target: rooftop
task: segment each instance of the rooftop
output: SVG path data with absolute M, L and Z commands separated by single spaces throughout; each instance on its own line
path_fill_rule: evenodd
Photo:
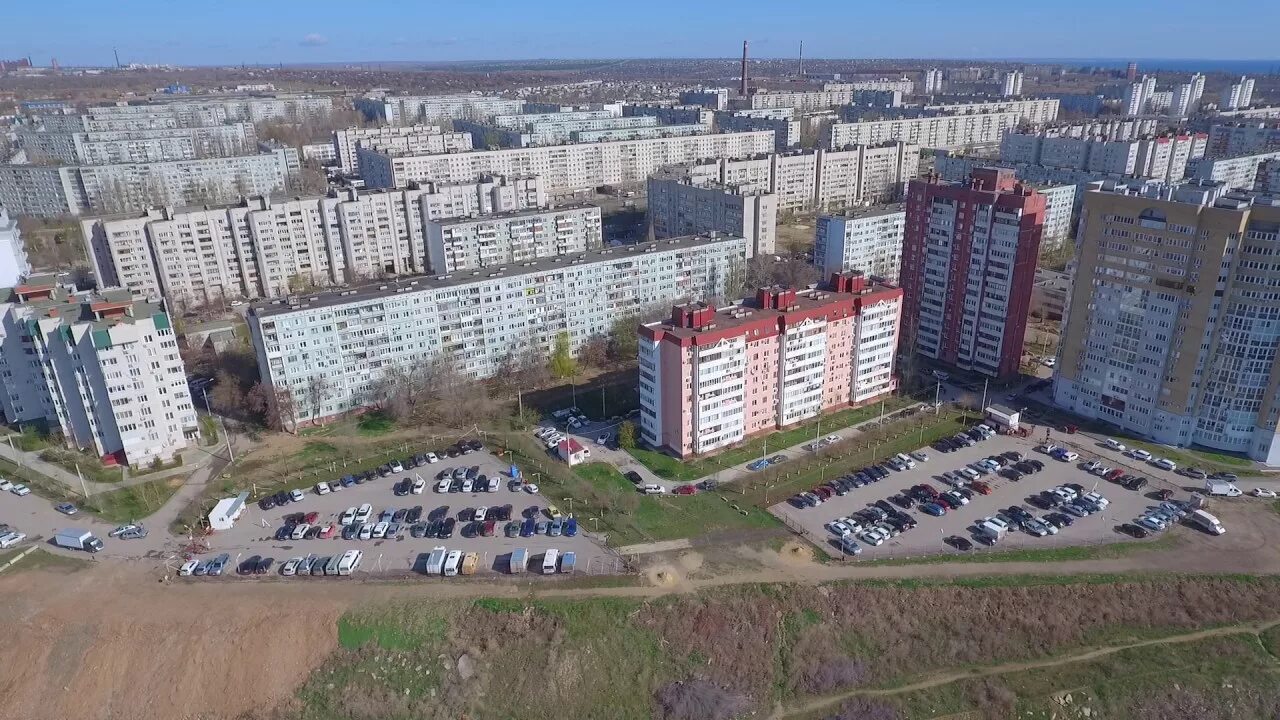
M 562 269 L 568 266 L 623 259 L 652 252 L 692 249 L 730 240 L 746 243 L 743 239 L 721 233 L 706 233 L 618 247 L 612 247 L 570 255 L 563 255 L 515 264 L 435 276 L 408 276 L 384 282 L 376 282 L 352 288 L 343 288 L 312 294 L 251 303 L 249 314 L 262 318 L 284 314 L 302 309 L 343 305 L 409 292 L 460 286 L 499 277 L 512 277 Z
M 834 213 L 822 214 L 827 217 L 850 219 L 876 217 L 900 213 L 904 213 L 906 207 L 905 203 L 894 203 L 867 207 L 855 207 L 847 208 L 839 213 Z
M 552 215 L 579 210 L 600 210 L 597 206 L 584 203 L 577 203 L 542 209 L 515 210 L 497 213 L 491 213 L 462 217 L 433 220 L 427 222 L 446 227 L 451 226 L 484 223 L 491 223 L 513 218 Z
M 0 289 L 0 302 L 24 307 L 33 320 L 57 318 L 65 325 L 91 324 L 95 330 L 109 328 L 115 325 L 148 318 L 166 312 L 163 303 L 135 299 L 128 290 L 112 289 L 96 292 L 73 292 L 62 276 L 47 274 L 29 276 L 17 287 Z

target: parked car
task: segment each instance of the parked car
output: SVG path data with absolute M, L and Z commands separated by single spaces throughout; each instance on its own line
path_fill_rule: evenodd
M 969 540 L 963 537 L 956 535 L 945 537 L 944 543 L 962 551 L 970 551 L 973 547 L 973 543 Z

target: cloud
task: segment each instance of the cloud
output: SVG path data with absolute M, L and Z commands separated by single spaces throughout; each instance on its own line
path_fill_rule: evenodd
M 327 45 L 329 40 L 326 36 L 316 33 L 309 33 L 301 40 L 301 45 L 309 47 L 317 47 Z

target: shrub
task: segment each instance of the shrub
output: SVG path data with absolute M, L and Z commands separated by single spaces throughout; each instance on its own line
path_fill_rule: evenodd
M 811 694 L 823 694 L 858 686 L 866 680 L 867 672 L 865 664 L 846 656 L 827 657 L 812 663 L 802 672 L 798 685 L 801 691 Z

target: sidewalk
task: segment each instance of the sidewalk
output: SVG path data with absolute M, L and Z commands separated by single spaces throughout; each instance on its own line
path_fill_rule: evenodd
M 0 441 L 0 456 L 12 461 L 21 466 L 64 485 L 75 494 L 83 495 L 86 489 L 89 494 L 99 494 L 177 475 L 189 475 L 208 465 L 221 452 L 225 452 L 225 443 L 208 448 L 195 446 L 182 451 L 184 465 L 156 472 L 134 475 L 125 468 L 123 480 L 117 483 L 104 483 L 78 477 L 75 473 L 59 465 L 42 460 L 37 452 L 27 452 L 11 447 L 8 442 Z

